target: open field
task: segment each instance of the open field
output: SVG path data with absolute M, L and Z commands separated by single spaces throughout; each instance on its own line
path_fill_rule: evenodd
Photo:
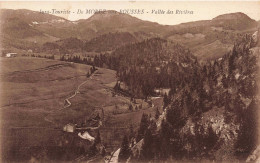
M 138 104 L 142 103 L 143 109 L 135 111 L 129 111 L 128 107 L 131 103 L 129 97 L 125 97 L 113 94 L 113 88 L 116 82 L 116 78 L 115 71 L 100 68 L 88 79 L 85 74 L 89 71 L 90 66 L 41 58 L 19 57 L 15 58 L 0 58 L 1 70 L 1 91 L 1 110 L 2 137 L 3 141 L 2 148 L 4 151 L 3 159 L 13 160 L 9 157 L 14 155 L 16 160 L 26 161 L 32 158 L 57 160 L 71 160 L 81 155 L 88 148 L 91 143 L 78 137 L 76 133 L 66 133 L 62 131 L 62 127 L 68 123 L 81 124 L 91 117 L 96 108 L 102 107 L 105 113 L 103 125 L 100 129 L 102 142 L 107 146 L 108 151 L 111 151 L 120 145 L 125 132 L 128 132 L 130 124 L 133 124 L 136 131 L 143 112 L 154 114 L 156 107 L 151 107 L 145 102 L 141 100 L 137 100 Z M 71 106 L 64 108 L 64 100 L 72 95 L 80 84 L 82 84 L 75 97 L 70 99 Z M 57 154 L 51 154 L 54 150 Z

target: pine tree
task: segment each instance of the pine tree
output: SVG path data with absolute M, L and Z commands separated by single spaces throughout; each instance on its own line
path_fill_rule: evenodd
M 138 131 L 137 140 L 138 141 L 142 139 L 143 138 L 145 133 L 148 128 L 149 124 L 148 115 L 147 115 L 143 113 L 141 120 L 140 126 Z
M 155 119 L 158 119 L 160 115 L 160 113 L 157 107 L 156 110 Z
M 114 87 L 114 90 L 117 91 L 120 89 L 120 85 L 118 81 L 117 82 Z
M 241 127 L 238 136 L 238 140 L 236 146 L 237 150 L 238 148 L 237 155 L 240 155 L 244 153 L 249 153 L 256 148 L 259 135 L 259 130 L 257 126 L 258 122 L 257 116 L 258 114 L 258 105 L 255 100 L 253 100 L 248 107 L 248 108 L 246 111 L 245 110 L 243 115 L 240 116 L 242 117 L 240 120 Z
M 86 76 L 86 77 L 90 77 L 89 71 Z
M 122 142 L 120 151 L 119 156 L 119 160 L 120 162 L 124 162 L 130 157 L 131 151 L 129 147 L 129 144 L 127 136 L 125 135 Z
M 98 129 L 97 135 L 95 139 L 95 144 L 97 144 L 101 143 L 101 139 L 99 130 Z
M 130 139 L 135 137 L 134 128 L 132 124 L 131 124 L 129 128 L 129 133 L 130 131 L 129 136 Z
M 66 60 L 65 59 L 63 54 L 60 59 L 62 61 Z
M 139 110 L 143 109 L 142 108 L 142 104 L 140 105 L 139 106 Z
M 229 75 L 231 75 L 235 68 L 235 63 L 234 63 L 236 55 L 237 57 L 237 52 L 235 47 L 237 46 L 234 46 L 232 52 L 231 56 L 229 58 L 229 62 L 228 60 L 229 66 L 228 64 L 229 68 L 228 66 L 229 70 Z
M 130 103 L 129 108 L 130 109 L 128 110 L 133 111 L 133 107 Z
M 106 155 L 106 151 L 104 146 L 101 150 L 101 155 L 104 157 Z
M 88 151 L 89 156 L 93 156 L 97 154 L 98 150 L 95 143 L 94 144 L 93 143 L 89 149 L 89 153 Z
M 165 92 L 163 100 L 164 104 L 163 106 L 164 108 L 168 106 L 169 102 L 169 100 L 167 94 Z
M 147 129 L 145 133 L 143 146 L 142 147 L 141 153 L 143 157 L 143 159 L 147 161 L 152 159 L 153 157 L 153 147 L 152 149 L 153 141 L 153 137 L 151 132 L 150 129 Z

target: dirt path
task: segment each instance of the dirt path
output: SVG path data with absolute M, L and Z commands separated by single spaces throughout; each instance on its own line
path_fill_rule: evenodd
M 68 100 L 71 99 L 76 96 L 76 95 L 80 93 L 80 91 L 79 91 L 81 86 L 88 82 L 89 79 L 92 79 L 92 76 L 99 70 L 95 70 L 89 77 L 87 80 L 79 84 L 74 92 L 74 94 L 64 100 L 65 102 L 64 106 L 62 106 L 64 107 L 58 110 L 59 111 L 64 109 L 70 107 L 72 103 Z M 44 119 L 46 121 L 50 123 L 55 124 L 53 121 L 48 118 L 48 114 Z M 54 110 L 49 113 L 50 114 L 54 112 L 54 111 L 58 111 L 57 110 Z
M 82 86 L 90 80 L 88 79 L 92 79 L 92 77 L 96 72 L 97 74 L 98 70 L 95 70 L 88 78 L 87 80 L 79 84 L 78 86 L 74 92 L 74 94 L 64 100 L 65 102 L 64 106 L 62 106 L 64 107 L 58 110 L 62 110 L 67 108 L 70 107 L 72 103 L 69 100 L 73 98 L 78 94 L 80 93 L 80 87 Z M 101 109 L 102 113 L 102 120 L 100 120 L 97 127 L 89 127 L 75 128 L 78 130 L 85 130 L 89 129 L 92 130 L 96 130 L 100 128 L 103 124 L 104 116 L 104 112 L 103 108 L 104 106 L 103 106 L 98 109 Z M 55 124 L 53 121 L 48 118 L 48 116 L 47 116 L 43 119 L 46 121 L 50 123 Z M 54 112 L 53 110 L 51 113 Z
M 78 85 L 78 86 L 73 95 L 65 99 L 65 103 L 63 109 L 67 108 L 71 106 L 71 102 L 68 100 L 74 98 L 76 95 L 80 93 L 80 91 L 79 91 L 81 86 L 85 84 L 85 82 L 86 84 L 88 80 L 85 81 Z M 92 77 L 97 71 L 96 69 L 95 72 L 91 74 L 89 78 L 92 79 Z M 67 104 L 69 105 L 66 105 Z

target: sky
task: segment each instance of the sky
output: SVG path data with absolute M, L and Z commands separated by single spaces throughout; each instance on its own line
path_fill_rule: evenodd
M 156 1 L 131 2 L 129 1 L 102 1 L 72 2 L 66 1 L 46 2 L 19 2 L 10 1 L 6 2 L 0 2 L 0 7 L 10 9 L 27 9 L 37 11 L 52 11 L 52 9 L 64 11 L 65 10 L 69 10 L 75 13 L 67 14 L 53 14 L 73 21 L 81 19 L 86 19 L 93 14 L 87 13 L 86 14 L 86 10 L 97 9 L 114 10 L 118 11 L 126 9 L 137 9 L 144 10 L 144 14 L 131 14 L 140 19 L 155 22 L 166 25 L 171 25 L 200 20 L 209 20 L 219 15 L 227 13 L 242 12 L 246 14 L 253 19 L 260 20 L 260 1 L 245 1 L 241 2 L 235 1 L 230 1 L 226 2 L 222 1 L 215 2 L 203 1 L 195 2 L 197 1 L 192 1 L 188 2 L 182 1 L 177 2 L 169 1 L 160 2 Z M 174 14 L 155 14 L 153 11 L 164 10 L 166 13 L 168 10 L 173 11 Z M 188 14 L 176 14 L 176 10 L 181 11 L 188 11 Z M 83 14 L 76 14 L 79 9 L 83 11 Z M 192 12 L 194 14 L 189 14 Z

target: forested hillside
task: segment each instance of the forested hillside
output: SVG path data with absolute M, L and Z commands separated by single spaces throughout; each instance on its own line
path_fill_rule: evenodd
M 232 51 L 224 56 L 224 57 L 193 69 L 189 80 L 183 80 L 181 85 L 175 84 L 171 86 L 171 94 L 164 96 L 164 111 L 161 115 L 154 118 L 144 115 L 141 121 L 139 129 L 135 138 L 138 142 L 143 138 L 143 143 L 139 153 L 127 153 L 132 162 L 141 161 L 152 161 L 165 160 L 169 161 L 178 160 L 182 161 L 187 160 L 215 160 L 220 161 L 243 160 L 256 148 L 257 144 L 258 131 L 256 127 L 257 121 L 257 106 L 259 102 L 257 95 L 258 88 L 257 83 L 258 78 L 257 73 L 259 66 L 257 59 L 259 54 L 259 47 L 254 47 L 258 44 L 250 35 L 246 35 L 241 39 L 236 42 Z M 121 154 L 124 155 L 124 149 Z
M 117 70 L 117 72 L 120 82 L 124 82 L 129 88 L 129 90 L 134 96 L 146 98 L 150 96 L 154 95 L 154 88 L 168 88 L 172 86 L 179 85 L 181 81 L 187 79 L 191 74 L 192 69 L 198 67 L 196 58 L 191 54 L 189 50 L 184 48 L 180 45 L 175 43 L 158 38 L 152 38 L 144 41 L 140 43 L 129 45 L 118 49 L 113 53 L 111 55 L 113 61 L 116 61 L 113 68 Z
M 115 33 L 110 33 L 102 35 L 98 37 L 94 38 L 87 42 L 84 46 L 84 50 L 92 52 L 92 51 L 96 52 L 100 52 L 111 51 L 117 48 L 126 44 L 132 43 L 137 41 L 137 39 L 131 34 L 127 32 L 119 32 Z

